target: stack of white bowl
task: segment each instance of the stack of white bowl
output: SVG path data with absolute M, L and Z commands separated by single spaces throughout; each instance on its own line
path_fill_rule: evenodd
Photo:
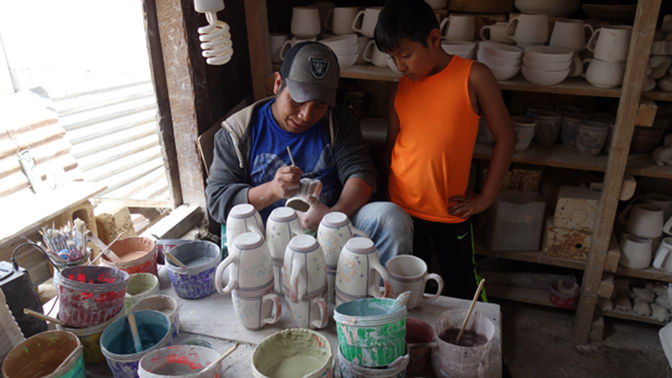
M 329 47 L 334 52 L 337 57 L 340 68 L 345 69 L 350 67 L 355 64 L 358 56 L 358 40 L 357 35 L 353 33 L 354 34 L 349 34 L 341 35 L 319 40 L 319 42 Z
M 524 77 L 533 84 L 544 86 L 556 85 L 566 79 L 570 72 L 570 67 L 572 63 L 573 51 L 563 47 L 547 46 L 532 46 L 525 48 L 524 52 L 522 72 Z
M 524 52 L 521 48 L 496 42 L 480 42 L 477 54 L 477 61 L 488 66 L 498 81 L 508 80 L 513 77 L 519 72 L 521 64 L 521 58 Z
M 445 40 L 441 42 L 441 46 L 446 53 L 459 56 L 465 59 L 473 60 L 475 56 L 476 50 L 476 43 L 468 41 L 449 41 Z

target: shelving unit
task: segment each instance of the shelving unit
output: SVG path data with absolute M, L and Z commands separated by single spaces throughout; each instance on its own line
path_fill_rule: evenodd
M 634 122 L 641 99 L 672 101 L 672 93 L 660 91 L 641 92 L 659 12 L 661 0 L 639 0 L 637 8 L 623 86 L 615 89 L 603 89 L 594 87 L 581 78 L 570 78 L 555 86 L 537 86 L 530 83 L 520 75 L 499 83 L 501 90 L 525 92 L 558 94 L 578 96 L 621 98 L 609 155 L 602 155 L 594 158 L 583 156 L 557 145 L 550 148 L 532 145 L 527 151 L 516 152 L 513 158 L 514 162 L 565 168 L 605 172 L 603 188 L 593 233 L 591 250 L 586 261 L 582 261 L 548 257 L 539 252 L 493 252 L 482 246 L 477 246 L 477 254 L 508 259 L 579 269 L 585 272 L 579 304 L 576 310 L 575 341 L 578 345 L 587 343 L 596 307 L 597 293 L 604 271 L 615 270 L 617 274 L 657 280 L 672 281 L 672 275 L 654 269 L 634 270 L 621 267 L 604 269 L 610 258 L 619 253 L 612 236 L 613 222 L 625 173 L 635 175 L 671 179 L 672 175 L 671 167 L 659 167 L 654 164 L 649 154 L 628 154 L 634 126 Z M 254 57 L 252 71 L 256 99 L 271 93 L 269 86 L 273 73 L 271 61 L 265 0 L 245 0 L 248 29 L 256 31 L 250 38 L 250 55 Z M 341 71 L 341 78 L 397 82 L 401 76 L 386 68 L 357 65 Z M 489 294 L 494 296 L 501 295 L 516 300 L 544 305 L 553 305 L 548 298 L 548 291 L 514 290 L 510 288 L 488 287 Z M 611 312 L 602 315 L 659 324 L 650 319 L 628 313 Z M 492 154 L 492 148 L 476 145 L 473 158 L 489 160 Z

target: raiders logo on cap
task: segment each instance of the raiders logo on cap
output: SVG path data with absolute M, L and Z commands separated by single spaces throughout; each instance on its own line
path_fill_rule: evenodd
M 329 61 L 322 57 L 310 57 L 310 63 L 309 65 L 311 73 L 315 78 L 320 79 L 324 78 L 327 74 L 329 70 Z

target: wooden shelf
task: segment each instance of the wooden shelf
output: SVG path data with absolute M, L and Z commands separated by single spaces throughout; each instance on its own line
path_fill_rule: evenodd
M 527 262 L 556 266 L 580 270 L 584 270 L 586 265 L 585 261 L 567 259 L 547 256 L 542 253 L 542 251 L 493 251 L 479 243 L 475 243 L 475 252 L 477 255 Z
M 565 168 L 597 171 L 604 172 L 606 168 L 608 159 L 608 155 L 603 153 L 597 156 L 593 157 L 582 155 L 561 144 L 555 144 L 551 146 L 542 146 L 533 141 L 527 150 L 515 152 L 512 161 L 514 162 Z M 639 176 L 654 177 L 672 179 L 672 166 L 667 165 L 661 168 L 655 164 L 650 153 L 643 153 L 639 154 L 629 154 L 626 173 Z M 474 150 L 474 158 L 487 160 L 491 159 L 493 147 L 476 144 Z
M 672 273 L 670 273 L 651 267 L 643 269 L 633 269 L 629 268 L 619 265 L 616 274 L 630 277 L 634 277 L 647 279 L 668 282 L 672 282 Z
M 485 284 L 486 295 L 498 298 L 513 300 L 519 302 L 527 303 L 568 310 L 557 306 L 550 301 L 549 296 L 550 292 L 549 289 L 542 289 L 518 287 L 514 286 L 496 285 L 489 284 Z
M 658 320 L 651 317 L 642 316 L 638 314 L 633 311 L 627 311 L 615 310 L 603 312 L 599 308 L 595 307 L 595 313 L 608 317 L 617 318 L 642 322 L 663 326 L 667 323 L 658 321 Z

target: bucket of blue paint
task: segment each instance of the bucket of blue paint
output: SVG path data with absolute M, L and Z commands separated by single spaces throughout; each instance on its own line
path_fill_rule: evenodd
M 169 252 L 186 266 L 187 269 L 180 268 L 171 261 L 167 260 L 165 265 L 168 269 L 171 281 L 177 295 L 183 298 L 192 299 L 200 298 L 209 295 L 215 291 L 215 272 L 220 261 L 220 249 L 215 243 L 208 241 L 193 241 L 178 245 Z
M 14 347 L 5 358 L 2 368 L 2 374 L 8 378 L 85 378 L 83 348 L 77 336 L 67 331 L 46 331 L 32 336 Z
M 365 298 L 343 303 L 335 308 L 334 313 L 341 353 L 350 362 L 356 365 L 368 367 L 383 367 L 392 363 L 400 357 L 406 355 L 406 307 L 402 306 L 399 310 L 389 313 L 396 299 L 388 298 Z
M 134 314 L 143 349 L 140 353 L 136 353 L 130 328 L 126 316 L 119 318 L 106 328 L 101 338 L 101 349 L 115 378 L 138 378 L 138 365 L 141 358 L 154 351 L 169 345 L 172 338 L 171 325 L 169 317 L 158 311 L 148 310 L 134 312 Z

